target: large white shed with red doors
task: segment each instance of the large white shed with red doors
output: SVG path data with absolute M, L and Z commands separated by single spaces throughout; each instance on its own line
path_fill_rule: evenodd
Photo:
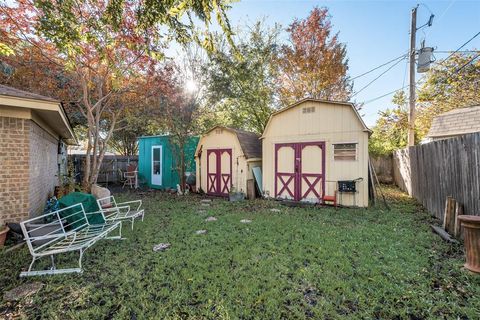
M 306 98 L 297 102 L 272 114 L 261 138 L 263 146 L 263 189 L 265 196 L 299 201 L 318 202 L 323 202 L 325 196 L 333 196 L 339 188 L 338 181 L 355 181 L 355 192 L 345 192 L 337 193 L 337 200 L 341 205 L 367 207 L 368 203 L 368 140 L 371 132 L 366 126 L 352 103 L 326 101 Z
M 254 179 L 252 171 L 253 167 L 261 167 L 262 144 L 261 146 L 260 136 L 254 133 L 226 127 L 216 126 L 201 136 L 195 153 L 196 169 L 196 186 L 197 190 L 201 189 L 209 195 L 220 196 L 228 196 L 229 192 L 233 189 L 238 192 L 247 193 L 247 180 Z

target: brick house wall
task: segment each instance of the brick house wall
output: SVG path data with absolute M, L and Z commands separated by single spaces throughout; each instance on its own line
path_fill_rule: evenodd
M 58 141 L 34 122 L 28 119 L 5 117 L 0 117 L 0 219 L 4 222 L 18 222 L 26 219 L 31 216 L 41 214 L 48 196 L 52 194 L 58 182 L 58 166 L 57 161 Z
M 29 187 L 30 129 L 31 121 L 24 119 L 5 117 L 0 117 L 0 215 L 0 219 L 9 222 L 17 222 L 28 217 L 29 213 Z
M 53 195 L 55 186 L 59 184 L 57 155 L 58 151 L 58 140 L 44 130 L 35 123 L 31 121 L 29 134 L 30 138 L 30 153 L 31 155 L 29 163 L 30 188 L 29 197 L 29 215 L 34 216 L 42 214 L 47 198 Z M 36 155 L 42 155 L 37 157 Z

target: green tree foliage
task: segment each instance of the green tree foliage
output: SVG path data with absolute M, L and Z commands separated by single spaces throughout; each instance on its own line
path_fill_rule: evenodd
M 7 56 L 14 55 L 14 51 L 9 46 L 5 44 L 0 42 L 0 56 Z
M 142 136 L 154 135 L 165 132 L 164 124 L 162 122 L 152 118 L 151 109 L 154 106 L 137 107 L 135 108 L 128 108 L 121 117 L 121 121 L 119 124 L 119 130 L 114 131 L 110 140 L 109 141 L 109 145 L 112 150 L 118 153 L 126 156 L 138 154 L 138 138 Z
M 416 124 L 418 128 L 420 139 L 424 138 L 428 133 L 433 118 L 442 113 L 458 108 L 466 107 L 480 104 L 480 59 L 474 59 L 479 53 L 471 54 L 458 54 L 445 61 L 441 61 L 428 72 L 425 83 L 421 87 L 418 94 L 418 102 L 417 106 L 418 114 Z
M 417 93 L 417 115 L 415 125 L 415 141 L 419 142 L 426 137 L 434 117 L 442 113 L 455 109 L 480 104 L 480 60 L 476 59 L 477 54 L 457 54 L 446 60 L 440 61 L 430 69 L 426 75 L 426 80 Z M 373 131 L 369 144 L 370 153 L 378 155 L 388 154 L 397 149 L 404 148 L 407 144 L 408 119 L 407 96 L 401 91 L 396 93 L 392 101 L 397 107 L 381 112 Z
M 203 120 L 205 125 L 222 124 L 257 132 L 262 133 L 270 115 L 277 104 L 276 98 L 277 86 L 277 69 L 276 58 L 278 51 L 278 37 L 280 30 L 278 26 L 267 28 L 260 21 L 236 39 L 235 50 L 224 45 L 210 55 L 210 59 L 204 68 L 207 75 L 205 96 L 206 104 L 211 111 L 205 110 L 206 116 Z M 240 57 L 237 55 L 237 49 Z
M 407 144 L 408 120 L 407 98 L 404 91 L 398 91 L 393 97 L 392 102 L 396 106 L 380 112 L 380 116 L 373 129 L 373 133 L 369 141 L 369 152 L 373 155 L 385 155 L 390 153 L 397 149 L 404 148 Z
M 166 1 L 139 1 L 137 0 L 129 2 L 121 0 L 108 1 L 108 12 L 107 19 L 111 26 L 118 28 L 125 17 L 124 12 L 130 3 L 134 3 L 140 24 L 140 29 L 144 30 L 148 30 L 153 27 L 161 27 L 165 34 L 161 35 L 163 39 L 174 40 L 181 44 L 187 44 L 194 40 L 204 48 L 211 52 L 215 50 L 215 45 L 213 37 L 209 30 L 211 24 L 216 23 L 222 30 L 226 40 L 233 46 L 232 33 L 228 18 L 226 13 L 230 7 L 231 0 L 186 0 L 174 1 L 170 0 Z M 199 22 L 204 24 L 203 30 L 198 29 Z

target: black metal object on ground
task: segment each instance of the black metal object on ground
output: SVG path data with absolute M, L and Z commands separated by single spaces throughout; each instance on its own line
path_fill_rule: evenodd
M 356 192 L 356 181 L 354 180 L 345 180 L 341 181 L 338 181 L 338 192 L 348 193 L 352 193 Z

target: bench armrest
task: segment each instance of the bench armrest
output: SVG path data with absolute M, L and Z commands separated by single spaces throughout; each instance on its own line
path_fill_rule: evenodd
M 88 214 L 96 214 L 101 213 L 103 216 L 105 220 L 115 220 L 115 219 L 120 213 L 124 214 L 128 214 L 130 211 L 130 206 L 116 206 L 118 207 L 114 207 L 103 209 L 102 209 L 96 212 L 90 213 Z M 125 210 L 125 212 L 122 211 Z
M 75 231 L 72 231 L 68 232 L 64 232 L 52 234 L 46 235 L 29 237 L 29 241 L 32 242 L 38 240 L 43 240 L 59 238 L 67 236 L 72 234 L 76 232 Z
M 136 211 L 140 210 L 140 209 L 142 205 L 142 200 L 132 200 L 134 201 L 129 201 L 116 204 L 120 207 L 121 206 L 133 204 L 137 204 L 138 206 L 136 210 Z

